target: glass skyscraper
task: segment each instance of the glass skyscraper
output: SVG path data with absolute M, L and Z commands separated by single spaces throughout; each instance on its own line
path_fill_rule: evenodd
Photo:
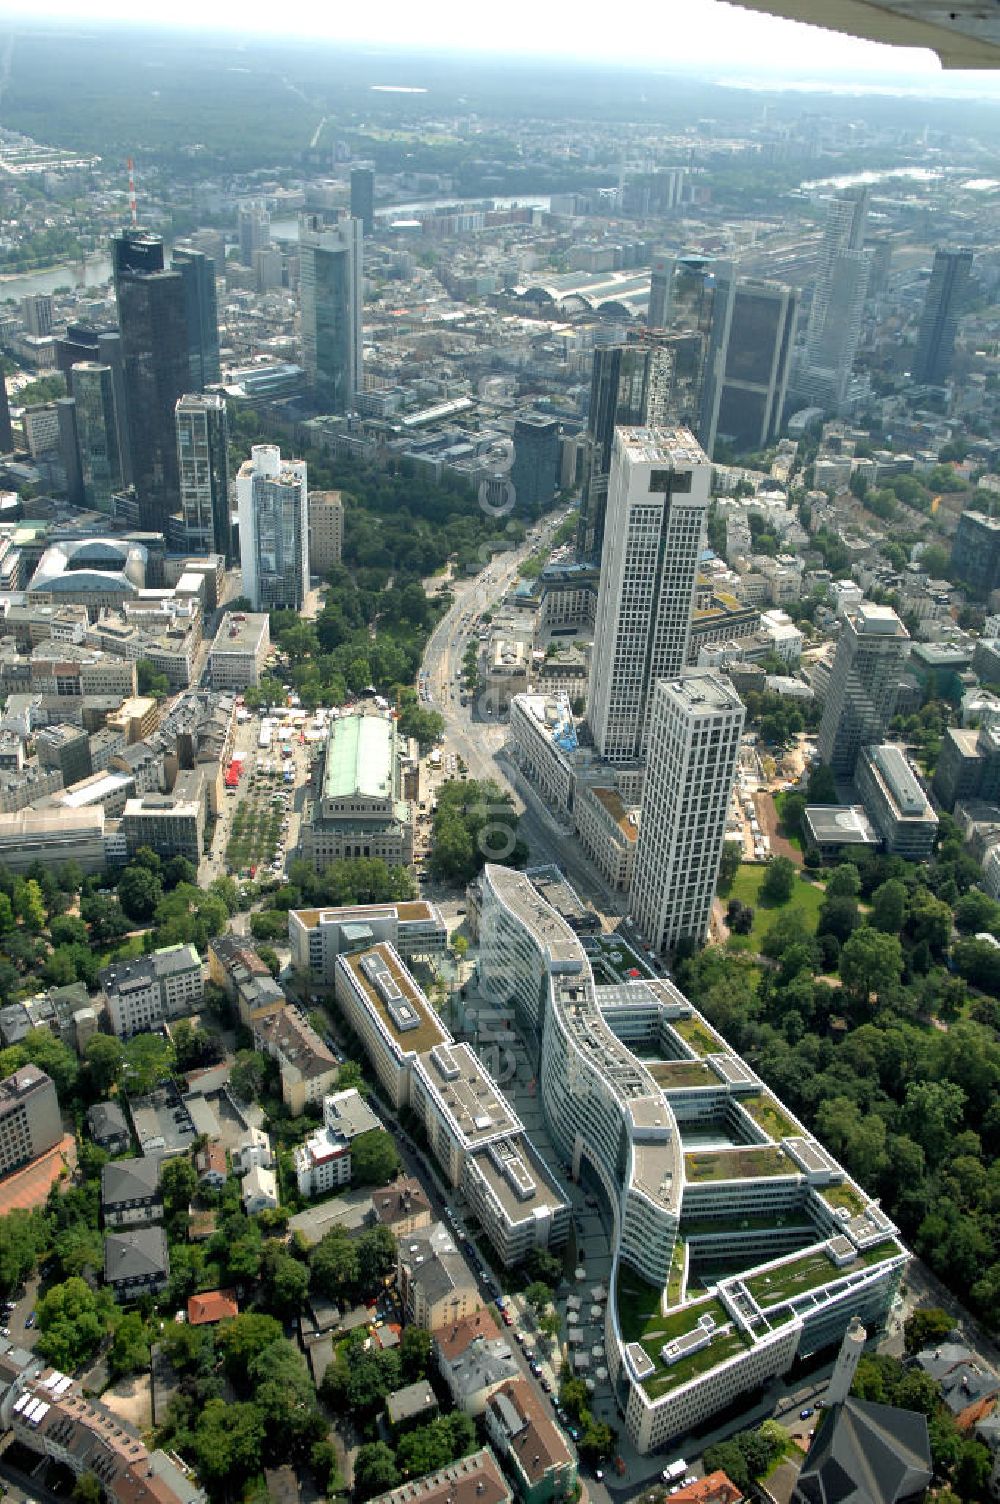
M 107 513 L 111 513 L 111 497 L 124 483 L 114 377 L 111 366 L 97 362 L 88 361 L 75 364 L 70 373 L 71 392 L 76 404 L 76 426 L 83 499 L 86 505 Z
M 361 221 L 349 218 L 328 226 L 317 216 L 302 216 L 299 234 L 301 334 L 302 360 L 317 407 L 328 413 L 345 413 L 353 407 L 355 394 L 362 389 L 362 294 L 363 238 Z
M 184 281 L 184 288 L 190 373 L 187 389 L 193 392 L 202 392 L 206 386 L 219 383 L 221 374 L 220 363 L 215 261 L 211 257 L 191 247 L 179 246 L 174 249 L 170 269 L 180 273 Z
M 913 368 L 913 379 L 920 384 L 940 386 L 945 382 L 951 370 L 958 319 L 967 306 L 972 269 L 973 255 L 971 250 L 936 250 L 922 313 Z
M 164 270 L 163 240 L 140 229 L 126 229 L 112 239 L 112 259 L 122 347 L 129 445 L 141 525 L 165 531 L 169 515 L 176 510 L 178 495 L 177 451 L 174 418 L 175 404 L 189 384 L 190 366 L 184 280 L 180 272 Z
M 186 394 L 177 402 L 175 415 L 181 506 L 185 547 L 197 553 L 217 552 L 224 556 L 228 568 L 233 562 L 232 530 L 229 504 L 228 425 L 225 399 L 220 394 Z

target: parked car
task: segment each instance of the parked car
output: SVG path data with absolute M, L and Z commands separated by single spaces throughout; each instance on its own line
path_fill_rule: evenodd
M 811 1417 L 813 1413 L 813 1409 L 810 1407 L 805 1407 L 799 1413 L 799 1417 L 801 1420 L 805 1420 Z

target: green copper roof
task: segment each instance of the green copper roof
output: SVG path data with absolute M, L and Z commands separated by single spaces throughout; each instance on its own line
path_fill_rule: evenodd
M 347 716 L 333 723 L 328 741 L 324 775 L 323 795 L 325 799 L 343 799 L 355 795 L 376 799 L 390 799 L 392 795 L 392 774 L 394 727 L 390 721 L 374 716 Z

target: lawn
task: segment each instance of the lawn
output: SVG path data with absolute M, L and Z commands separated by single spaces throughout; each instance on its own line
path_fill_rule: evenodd
M 759 1304 L 766 1307 L 788 1300 L 829 1283 L 843 1274 L 845 1270 L 836 1268 L 825 1252 L 820 1251 L 800 1257 L 765 1274 L 758 1275 L 746 1281 L 746 1287 Z
M 779 821 L 779 834 L 800 853 L 804 850 L 801 836 L 786 829 L 784 823 L 784 805 L 789 796 L 789 792 L 783 792 L 773 795 L 773 801 Z
M 767 865 L 741 864 L 728 895 L 728 899 L 737 899 L 754 910 L 753 925 L 749 936 L 750 948 L 756 950 L 780 915 L 794 911 L 801 912 L 811 932 L 815 931 L 825 892 L 814 882 L 800 875 L 795 877 L 792 895 L 785 904 L 774 906 L 762 901 L 759 895 L 767 874 Z M 745 937 L 734 937 L 738 949 Z

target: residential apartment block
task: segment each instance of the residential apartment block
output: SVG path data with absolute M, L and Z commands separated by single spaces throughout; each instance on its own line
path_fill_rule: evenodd
M 63 1129 L 55 1087 L 51 1079 L 35 1065 L 27 1065 L 0 1082 L 0 1177 L 9 1174 L 45 1153 L 61 1141 Z
M 200 1007 L 204 997 L 203 966 L 197 950 L 193 944 L 179 944 L 128 961 L 115 963 L 99 972 L 98 980 L 104 994 L 112 1030 L 121 1039 L 155 1029 L 163 1020 L 188 1015 Z
M 380 1120 L 355 1088 L 326 1096 L 323 1100 L 323 1127 L 294 1149 L 293 1160 L 300 1196 L 311 1197 L 325 1194 L 341 1185 L 349 1184 L 351 1176 L 351 1144 L 358 1135 L 381 1128 Z
M 337 1062 L 329 1049 L 297 1009 L 287 1007 L 257 1020 L 253 1028 L 255 1046 L 278 1062 L 283 1099 L 292 1116 L 300 1116 L 309 1102 L 319 1104 L 336 1083 L 339 1073 Z

